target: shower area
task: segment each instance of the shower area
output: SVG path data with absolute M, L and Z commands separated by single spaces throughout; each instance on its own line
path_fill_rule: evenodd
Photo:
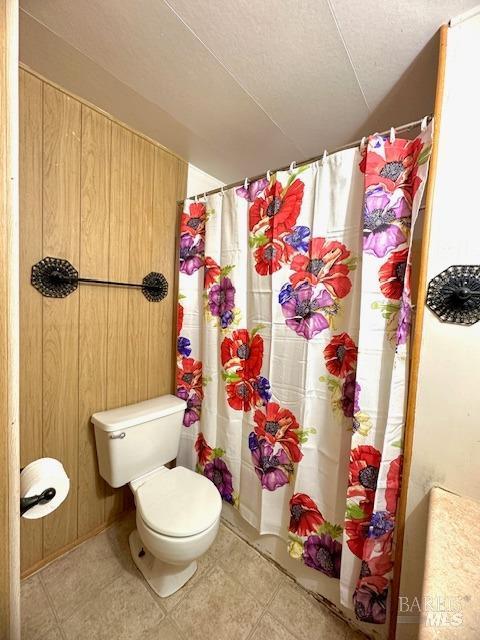
M 310 589 L 327 596 L 360 622 L 385 624 L 390 582 L 394 571 L 395 524 L 402 469 L 408 374 L 409 340 L 412 314 L 411 291 L 412 239 L 427 179 L 433 125 L 431 117 L 368 138 L 332 153 L 185 200 L 180 217 L 176 393 L 187 402 L 179 463 L 205 475 L 215 484 L 226 504 L 223 513 L 241 528 L 244 521 L 259 534 L 273 535 L 288 555 L 288 571 L 302 577 Z

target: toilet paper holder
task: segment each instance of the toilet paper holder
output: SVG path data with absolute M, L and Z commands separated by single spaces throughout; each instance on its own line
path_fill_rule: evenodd
M 44 490 L 41 494 L 27 497 L 20 498 L 20 515 L 23 516 L 26 511 L 39 504 L 46 504 L 55 497 L 56 493 L 55 488 L 51 487 Z

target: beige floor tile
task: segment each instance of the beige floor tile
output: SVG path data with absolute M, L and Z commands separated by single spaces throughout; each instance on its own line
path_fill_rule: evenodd
M 212 567 L 208 559 L 200 558 L 197 570 L 187 583 L 183 585 L 183 587 L 167 598 L 161 598 L 155 594 L 153 594 L 155 598 L 157 598 L 161 605 L 167 612 L 172 611 L 185 596 L 189 594 L 192 589 L 203 580 Z
M 214 542 L 208 551 L 204 558 L 211 563 L 219 560 L 229 552 L 232 547 L 240 538 L 224 525 L 220 523 L 219 531 Z
M 211 637 L 217 640 L 245 640 L 262 613 L 262 608 L 254 598 L 217 565 L 188 593 L 188 598 L 182 599 L 171 615 L 182 633 L 190 640 L 203 640 L 207 637 Z
M 220 526 L 219 533 L 210 550 L 200 559 L 197 573 L 184 587 L 167 599 L 160 598 L 151 590 L 132 561 L 127 538 L 135 526 L 135 514 L 133 513 L 98 536 L 56 561 L 22 584 L 22 640 L 204 640 L 206 636 L 221 640 L 294 640 L 307 637 L 317 640 L 359 640 L 364 637 L 350 628 L 304 591 L 224 525 Z M 267 612 L 260 616 L 269 601 Z
M 129 550 L 128 538 L 131 531 L 136 528 L 135 515 L 135 511 L 129 513 L 124 517 L 116 522 L 110 527 L 105 532 L 107 536 L 118 549 Z
M 119 578 L 100 591 L 96 598 L 81 607 L 67 620 L 62 625 L 66 640 L 135 640 L 142 637 L 149 631 L 158 626 L 165 615 L 144 586 L 137 580 L 123 574 Z
M 248 640 L 297 640 L 291 633 L 284 628 L 281 624 L 268 614 L 265 614 L 262 618 L 251 636 Z
M 197 571 L 187 584 L 171 596 L 160 599 L 161 604 L 167 611 L 171 611 L 190 591 L 197 584 L 198 584 L 217 563 L 221 558 L 228 554 L 233 545 L 240 539 L 226 527 L 221 524 L 216 539 L 206 554 L 199 559 Z
M 180 633 L 175 623 L 167 618 L 160 623 L 157 627 L 151 629 L 145 633 L 141 636 L 141 640 L 183 640 L 183 637 Z
M 39 639 L 56 627 L 56 621 L 54 613 L 51 607 L 45 590 L 41 582 L 39 575 L 37 574 L 22 582 L 21 587 L 21 634 L 22 640 Z
M 107 532 L 103 532 L 54 562 L 41 571 L 41 579 L 51 599 L 52 604 L 60 622 L 67 619 L 70 615 L 85 603 L 96 597 L 99 592 L 123 572 L 126 559 L 125 553 L 119 553 L 107 536 Z
M 284 574 L 277 569 L 274 564 L 265 559 L 255 550 L 243 541 L 238 538 L 231 547 L 230 551 L 223 556 L 220 562 L 223 569 L 232 576 L 248 591 L 252 594 L 261 605 L 265 606 L 272 597 L 274 592 L 284 578 Z
M 307 637 L 322 640 L 345 640 L 350 629 L 347 624 L 339 619 L 307 593 L 288 581 L 282 585 L 269 606 L 269 611 L 271 615 L 284 625 L 293 635 L 300 638 Z

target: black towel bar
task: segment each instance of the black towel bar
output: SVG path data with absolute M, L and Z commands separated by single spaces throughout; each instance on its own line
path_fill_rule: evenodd
M 81 277 L 71 263 L 64 259 L 47 256 L 32 266 L 31 283 L 44 297 L 59 298 L 64 298 L 76 290 L 79 284 L 102 285 L 135 288 L 140 289 L 148 301 L 156 302 L 165 298 L 168 292 L 168 282 L 163 274 L 156 272 L 151 272 L 144 277 L 142 283 L 130 283 L 114 281 L 108 281 L 92 278 Z

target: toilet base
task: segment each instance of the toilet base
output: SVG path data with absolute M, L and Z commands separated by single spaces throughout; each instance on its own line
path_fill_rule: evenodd
M 197 569 L 197 562 L 193 561 L 185 565 L 174 565 L 163 562 L 152 555 L 146 548 L 142 542 L 138 533 L 137 528 L 131 532 L 129 539 L 129 544 L 133 560 L 147 582 L 156 594 L 163 598 L 170 596 L 186 584 L 195 573 Z M 143 548 L 144 553 L 139 556 Z

